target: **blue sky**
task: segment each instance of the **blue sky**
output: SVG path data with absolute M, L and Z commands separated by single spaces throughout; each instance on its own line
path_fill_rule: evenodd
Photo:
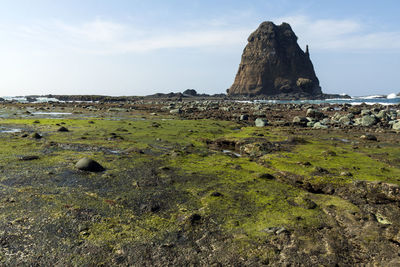
M 223 93 L 233 82 L 247 38 L 262 21 L 289 22 L 299 38 L 300 47 L 309 45 L 314 66 L 324 92 L 331 93 L 347 93 L 353 95 L 386 94 L 400 91 L 398 80 L 400 65 L 400 21 L 398 17 L 400 2 L 394 0 L 378 1 L 277 0 L 231 1 L 220 0 L 176 1 L 72 0 L 1 0 L 0 16 L 0 95 L 60 94 L 144 95 L 159 92 L 179 92 L 191 87 L 202 93 Z

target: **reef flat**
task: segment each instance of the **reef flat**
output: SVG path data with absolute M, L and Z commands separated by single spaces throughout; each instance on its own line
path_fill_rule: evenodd
M 338 106 L 253 104 L 228 101 L 164 101 L 155 99 L 116 103 L 1 103 L 0 111 L 0 265 L 85 266 L 218 266 L 303 265 L 340 266 L 374 264 L 386 266 L 400 264 L 400 165 L 399 106 Z M 89 158 L 100 164 L 102 169 L 80 170 L 76 164 L 81 158 Z

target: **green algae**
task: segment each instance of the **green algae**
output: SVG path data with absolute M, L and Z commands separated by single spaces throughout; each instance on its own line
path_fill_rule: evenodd
M 355 180 L 381 181 L 399 184 L 400 171 L 395 163 L 399 155 L 398 144 L 384 145 L 379 150 L 363 147 L 357 150 L 351 144 L 334 142 L 317 136 L 299 135 L 307 142 L 287 145 L 286 149 L 269 153 L 256 160 L 250 157 L 236 157 L 218 152 L 209 151 L 204 140 L 214 140 L 220 138 L 239 140 L 262 135 L 267 141 L 284 143 L 291 135 L 286 128 L 271 128 L 242 127 L 232 122 L 218 122 L 210 120 L 166 120 L 155 118 L 144 120 L 129 118 L 118 120 L 81 118 L 77 119 L 39 119 L 40 123 L 34 123 L 34 119 L 2 120 L 0 124 L 23 128 L 27 132 L 38 132 L 44 135 L 42 139 L 21 138 L 19 134 L 2 134 L 0 147 L 1 183 L 3 194 L 15 197 L 13 202 L 3 201 L 0 207 L 1 212 L 0 223 L 13 222 L 16 228 L 23 223 L 36 225 L 36 229 L 50 233 L 57 233 L 52 244 L 60 243 L 68 247 L 82 243 L 94 246 L 112 254 L 129 244 L 140 243 L 162 242 L 172 233 L 197 231 L 197 226 L 191 224 L 190 219 L 193 214 L 198 214 L 206 225 L 214 227 L 233 240 L 226 246 L 232 251 L 238 251 L 241 255 L 271 259 L 276 253 L 272 250 L 258 247 L 262 240 L 274 238 L 275 234 L 268 229 L 281 226 L 288 231 L 299 229 L 317 229 L 326 223 L 326 209 L 334 207 L 336 211 L 344 213 L 360 212 L 355 205 L 336 196 L 313 194 L 276 180 L 264 178 L 263 174 L 273 175 L 283 171 L 303 176 L 311 183 L 323 183 L 335 185 L 345 185 Z M 85 173 L 75 170 L 74 165 L 81 157 L 90 157 L 101 163 L 107 170 L 103 173 Z M 149 205 L 162 199 L 168 203 L 157 211 L 140 207 Z M 22 161 L 18 158 L 25 155 L 38 155 L 39 159 L 31 161 Z M 124 153 L 128 148 L 147 149 L 148 153 Z M 87 258 L 72 257 L 71 262 L 79 263 L 88 262 Z M 316 166 L 328 170 L 327 174 L 316 173 Z M 67 127 L 70 132 L 57 132 L 60 125 Z M 349 172 L 352 176 L 343 176 L 341 172 Z M 379 160 L 383 153 L 388 161 Z M 110 262 L 107 257 L 100 261 Z

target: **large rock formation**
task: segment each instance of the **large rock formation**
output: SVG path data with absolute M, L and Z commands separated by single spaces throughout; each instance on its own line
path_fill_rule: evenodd
M 235 79 L 234 83 L 228 91 L 228 95 L 247 95 L 251 96 L 262 95 L 275 95 L 284 93 L 288 94 L 300 94 L 314 96 L 322 94 L 318 79 L 314 71 L 313 65 L 310 59 L 308 47 L 304 53 L 297 43 L 297 37 L 288 23 L 282 23 L 279 27 L 271 22 L 263 22 L 256 31 L 251 34 L 248 39 L 248 43 L 244 50 L 238 72 Z

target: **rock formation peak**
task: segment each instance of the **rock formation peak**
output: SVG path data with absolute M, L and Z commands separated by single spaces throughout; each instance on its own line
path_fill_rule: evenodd
M 313 96 L 322 94 L 310 57 L 308 45 L 305 52 L 300 48 L 297 42 L 297 37 L 288 23 L 283 23 L 280 25 L 276 25 L 272 22 L 267 21 L 262 23 L 248 38 L 248 43 L 243 52 L 241 62 L 234 83 L 228 91 L 228 95 L 247 95 L 251 96 L 262 95 L 275 95 L 285 93 L 312 95 Z

